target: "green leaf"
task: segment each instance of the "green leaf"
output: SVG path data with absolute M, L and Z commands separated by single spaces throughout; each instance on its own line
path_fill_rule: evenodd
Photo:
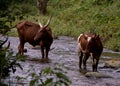
M 64 80 L 68 82 L 71 82 L 68 77 L 64 74 L 60 72 L 56 73 L 56 76 L 59 78 Z
M 35 86 L 35 84 L 37 80 L 38 79 L 33 79 L 35 80 L 31 80 L 29 84 L 31 86 Z
M 55 67 L 54 70 L 64 71 L 61 69 L 61 68 Z
M 45 74 L 50 74 L 52 71 L 50 67 L 48 67 L 43 70 L 41 71 Z
M 45 82 L 45 86 L 46 86 L 51 83 L 53 82 L 53 78 L 48 78 Z

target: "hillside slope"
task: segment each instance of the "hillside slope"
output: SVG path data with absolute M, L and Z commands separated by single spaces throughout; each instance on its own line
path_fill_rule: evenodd
M 91 30 L 95 32 L 100 35 L 104 44 L 104 47 L 117 51 L 120 51 L 120 0 L 49 0 L 47 8 L 47 15 L 39 15 L 39 13 L 37 7 L 35 7 L 35 1 L 34 4 L 26 4 L 27 17 L 24 17 L 24 19 L 36 22 L 38 21 L 38 18 L 44 25 L 51 14 L 53 17 L 50 25 L 52 28 L 53 34 L 55 37 L 58 36 L 62 35 L 75 37 L 76 38 L 78 37 L 80 33 L 85 32 Z M 16 23 L 20 20 L 16 20 L 15 23 Z M 27 10 L 28 8 L 29 12 Z M 24 5 L 19 5 L 22 6 Z M 31 0 L 33 1 L 35 0 Z

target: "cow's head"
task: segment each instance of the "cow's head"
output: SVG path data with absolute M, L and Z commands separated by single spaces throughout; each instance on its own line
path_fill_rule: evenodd
M 45 36 L 48 34 L 49 34 L 50 29 L 49 25 L 52 17 L 50 17 L 50 18 L 47 23 L 47 24 L 43 26 L 39 21 L 39 24 L 40 28 L 34 38 L 35 41 L 39 41 L 47 37 Z
M 93 34 L 95 35 L 91 35 L 93 36 L 87 38 L 88 44 L 87 45 L 87 49 L 86 47 L 87 51 L 96 51 L 92 49 L 97 49 L 95 47 L 99 45 L 97 45 L 98 43 L 96 42 L 100 40 L 99 35 Z

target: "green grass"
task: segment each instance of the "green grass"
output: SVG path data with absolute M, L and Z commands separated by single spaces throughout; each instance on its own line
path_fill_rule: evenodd
M 95 4 L 95 0 L 68 0 L 70 1 L 64 0 L 50 0 L 48 4 L 47 11 L 48 9 L 48 14 L 44 16 L 43 15 L 39 15 L 37 8 L 34 7 L 36 6 L 27 6 L 33 11 L 28 15 L 29 16 L 23 19 L 31 21 L 37 23 L 38 19 L 43 23 L 41 24 L 45 24 L 50 16 L 53 15 L 53 17 L 51 21 L 50 26 L 52 28 L 53 34 L 54 37 L 61 36 L 61 35 L 74 37 L 76 38 L 78 37 L 80 33 L 86 32 L 90 30 L 91 30 L 95 32 L 101 36 L 103 43 L 105 47 L 116 51 L 120 51 L 120 13 L 120 0 L 113 0 L 113 2 L 114 3 L 108 2 L 107 1 L 107 0 L 99 0 L 101 1 L 99 5 Z M 16 24 L 17 24 L 19 20 L 18 20 L 13 23 Z M 108 0 L 110 1 L 112 1 L 112 0 Z M 14 33 L 11 34 L 14 35 Z M 16 37 L 16 34 L 15 35 Z

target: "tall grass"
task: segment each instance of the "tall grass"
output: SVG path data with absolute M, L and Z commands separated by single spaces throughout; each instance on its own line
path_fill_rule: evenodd
M 119 45 L 120 35 L 120 1 L 118 0 L 68 0 L 70 1 L 64 0 L 50 0 L 47 8 L 48 14 L 44 16 L 39 14 L 36 7 L 36 10 L 34 5 L 28 8 L 31 9 L 35 8 L 34 9 L 31 14 L 33 15 L 27 15 L 29 16 L 24 19 L 37 23 L 38 23 L 38 18 L 44 25 L 48 19 L 52 14 L 53 16 L 53 17 L 50 24 L 51 28 L 52 28 L 53 34 L 54 37 L 62 35 L 75 37 L 75 38 L 79 36 L 79 34 L 87 31 L 91 30 L 95 32 L 100 35 L 104 44 L 104 46 L 113 50 L 115 50 L 114 47 Z M 116 50 L 118 51 L 120 51 L 120 47 L 119 49 Z M 14 23 L 18 23 L 18 21 L 17 21 Z

